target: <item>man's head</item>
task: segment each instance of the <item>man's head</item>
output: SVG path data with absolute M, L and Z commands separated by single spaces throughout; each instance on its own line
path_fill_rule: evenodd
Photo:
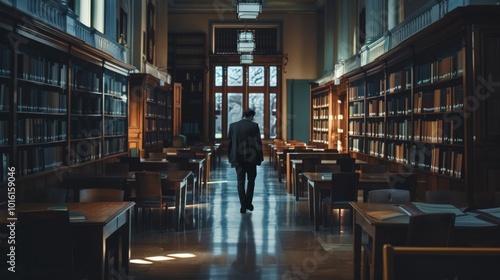
M 253 109 L 249 108 L 248 108 L 243 111 L 243 118 L 250 119 L 254 117 L 256 113 L 255 112 Z

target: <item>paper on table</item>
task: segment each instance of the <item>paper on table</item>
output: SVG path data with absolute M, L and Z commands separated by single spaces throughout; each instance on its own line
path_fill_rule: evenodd
M 467 215 L 463 211 L 456 207 L 450 204 L 437 204 L 431 203 L 415 202 L 404 204 L 399 207 L 409 215 L 423 213 L 452 213 L 458 216 Z
M 373 218 L 380 220 L 386 220 L 395 217 L 402 216 L 406 215 L 404 213 L 388 210 L 381 210 L 377 211 L 373 211 L 367 212 L 368 215 Z

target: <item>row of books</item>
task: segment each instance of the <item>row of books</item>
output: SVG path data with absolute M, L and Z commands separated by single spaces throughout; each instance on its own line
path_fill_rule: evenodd
M 128 124 L 126 119 L 124 118 L 105 118 L 104 125 L 105 136 L 116 135 L 123 135 L 127 134 L 128 130 Z
M 28 112 L 57 113 L 67 113 L 67 95 L 56 91 L 51 91 L 35 88 L 19 87 L 18 90 L 17 110 L 20 112 Z
M 149 102 L 153 102 L 158 104 L 165 105 L 167 102 L 167 97 L 166 93 L 162 91 L 157 91 L 149 90 L 144 92 L 145 96 L 145 100 Z
M 414 94 L 414 106 L 413 111 L 416 113 L 441 112 L 462 111 L 464 106 L 463 85 L 456 85 L 458 86 L 444 88 L 442 89 L 437 89 L 431 92 L 419 92 Z
M 164 119 L 147 119 L 145 125 L 145 130 L 151 131 L 158 130 L 167 130 L 168 126 L 167 121 Z
M 410 149 L 407 147 L 410 146 L 406 143 L 400 143 L 391 142 L 387 143 L 387 150 L 386 152 L 388 161 L 389 160 L 394 161 L 398 163 L 405 164 L 409 164 L 410 153 Z
M 348 92 L 348 100 L 351 101 L 359 100 L 364 98 L 365 96 L 365 88 L 364 83 L 360 82 L 355 82 L 349 87 Z
M 102 114 L 102 96 L 97 94 L 87 94 L 73 93 L 71 101 L 71 114 Z
M 349 144 L 348 142 L 349 151 L 356 152 L 364 152 L 363 145 L 364 142 L 363 139 L 357 138 L 349 138 L 348 140 Z
M 371 100 L 367 101 L 368 111 L 368 116 L 373 117 L 385 116 L 385 106 L 384 108 L 385 103 L 384 100 L 376 99 L 378 100 Z
M 0 152 L 0 177 L 2 180 L 2 182 L 7 182 L 8 176 L 8 168 L 10 165 L 10 156 L 8 152 Z
M 9 122 L 7 121 L 2 121 L 4 120 L 0 121 L 0 145 L 8 145 L 9 143 Z
M 200 133 L 200 129 L 199 124 L 198 122 L 183 122 L 182 125 L 182 133 L 187 134 L 198 134 Z M 262 127 L 264 126 L 259 126 Z
M 410 97 L 411 96 L 408 95 L 404 96 L 400 96 L 388 98 L 387 103 L 387 107 L 388 115 L 391 116 L 399 116 L 410 115 L 412 111 L 411 106 L 411 102 Z
M 385 89 L 385 79 L 382 77 L 378 78 L 373 78 L 369 80 L 371 81 L 367 81 L 366 86 L 366 93 L 367 97 L 372 97 L 384 95 Z
M 48 143 L 67 140 L 67 121 L 64 119 L 57 119 L 35 118 L 26 118 L 22 119 L 17 119 L 17 143 L 20 144 Z
M 145 145 L 147 146 L 161 144 L 163 143 L 163 140 L 167 139 L 167 135 L 166 132 L 162 131 L 156 131 L 152 132 L 146 132 L 145 135 Z
M 127 81 L 125 77 L 117 75 L 116 77 L 113 75 L 107 74 L 105 75 L 104 76 L 104 93 L 119 96 L 126 96 L 127 94 Z
M 4 82 L 0 81 L 0 111 L 9 111 L 10 109 L 10 95 L 12 94 L 9 87 Z
M 126 100 L 121 98 L 115 98 L 110 96 L 106 96 L 105 98 L 104 107 L 104 113 L 108 115 L 119 115 L 123 116 L 127 115 L 128 109 Z M 163 110 L 163 114 L 164 116 L 164 112 Z
M 348 110 L 349 117 L 364 117 L 365 113 L 365 106 L 363 101 L 359 102 L 355 102 L 349 103 L 349 112 Z
M 328 119 L 329 117 L 329 108 L 315 108 L 317 109 L 313 109 L 313 119 Z
M 329 134 L 327 133 L 323 133 L 315 131 L 313 131 L 313 134 L 312 141 L 318 143 L 328 143 L 329 138 Z
M 327 119 L 323 119 L 321 120 L 313 120 L 313 130 L 318 131 L 323 131 L 327 132 L 329 127 L 329 120 Z
M 366 149 L 365 153 L 373 156 L 383 158 L 385 154 L 385 141 L 381 140 L 370 140 L 366 142 Z
M 72 141 L 70 147 L 67 158 L 69 162 L 66 164 L 70 165 L 79 164 L 90 161 L 95 160 L 102 158 L 102 139 L 94 139 L 90 140 L 85 138 L 84 140 Z
M 387 75 L 387 87 L 386 92 L 389 93 L 393 93 L 402 90 L 411 88 L 412 79 L 411 74 L 412 76 L 411 68 L 407 67 L 404 70 L 393 72 Z
M 93 67 L 87 68 L 81 67 L 77 65 L 73 64 L 72 67 L 72 86 L 71 84 L 72 89 L 94 92 L 101 92 L 102 77 L 102 72 L 97 68 L 93 69 Z
M 66 87 L 67 81 L 67 65 L 54 59 L 51 59 L 45 56 L 25 53 L 18 53 L 18 78 L 62 87 Z
M 413 146 L 411 151 L 410 158 L 411 164 L 419 168 L 446 175 L 458 178 L 463 178 L 463 165 L 464 167 L 463 158 L 463 152 L 445 148 L 437 148 L 421 147 Z
M 387 132 L 386 137 L 389 139 L 406 141 L 411 140 L 411 121 L 407 119 L 403 119 L 405 120 L 390 120 L 387 124 Z
M 385 135 L 385 124 L 382 122 L 368 122 L 366 126 L 366 136 L 369 137 L 384 137 Z
M 58 145 L 60 146 L 46 147 L 32 147 L 28 149 L 22 149 L 18 150 L 17 157 L 18 158 L 16 171 L 18 176 L 22 176 L 39 173 L 45 171 L 56 169 L 64 164 L 65 154 L 65 145 Z
M 463 53 L 463 49 L 462 49 L 452 54 L 444 57 L 443 57 L 434 61 L 422 64 L 415 67 L 415 77 L 417 85 L 423 85 L 440 81 L 441 80 L 448 79 L 463 75 L 464 68 Z
M 0 76 L 4 76 L 8 77 L 11 75 L 12 61 L 12 51 L 8 46 L 4 44 L 0 44 Z
M 322 107 L 329 106 L 329 96 L 326 94 L 324 94 L 320 96 L 314 96 L 314 98 L 312 100 L 312 106 L 313 108 L 317 108 Z
M 348 126 L 348 135 L 353 136 L 363 136 L 364 134 L 364 122 L 362 121 L 349 121 Z
M 413 125 L 414 131 L 414 140 L 427 143 L 457 144 L 463 144 L 464 138 L 463 119 L 459 118 L 449 118 L 451 119 L 431 120 L 420 120 L 422 119 L 415 120 Z
M 154 103 L 147 103 L 146 106 L 145 116 L 148 117 L 155 117 L 164 118 L 166 115 L 166 107 L 164 106 L 160 106 Z
M 104 144 L 104 155 L 107 156 L 119 153 L 122 153 L 127 151 L 127 141 L 126 137 L 122 137 L 124 138 L 119 138 L 105 139 Z
M 70 122 L 71 126 L 70 135 L 71 139 L 82 139 L 96 137 L 101 137 L 103 128 L 102 127 L 102 117 L 72 117 Z

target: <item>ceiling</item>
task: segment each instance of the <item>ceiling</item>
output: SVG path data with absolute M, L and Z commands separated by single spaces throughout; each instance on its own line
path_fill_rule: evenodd
M 233 11 L 237 10 L 235 5 L 236 0 L 168 0 L 168 5 L 169 13 L 216 13 Z M 281 13 L 314 12 L 323 7 L 325 0 L 263 0 L 263 6 L 262 10 L 263 14 L 268 13 Z

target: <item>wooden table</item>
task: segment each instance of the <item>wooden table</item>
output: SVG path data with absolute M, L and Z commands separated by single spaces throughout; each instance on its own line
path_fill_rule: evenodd
M 45 210 L 52 206 L 66 206 L 69 211 L 81 212 L 85 216 L 86 220 L 74 221 L 69 222 L 73 238 L 76 242 L 80 242 L 89 245 L 85 247 L 89 254 L 88 263 L 83 267 L 88 267 L 88 279 L 105 279 L 106 243 L 106 239 L 117 231 L 120 237 L 121 266 L 124 270 L 124 274 L 128 275 L 129 271 L 131 232 L 131 217 L 135 203 L 133 202 L 100 202 L 78 203 L 26 203 L 18 204 L 16 208 L 16 212 L 26 211 Z M 0 212 L 0 219 L 1 223 L 5 224 L 12 221 L 6 209 Z M 78 250 L 74 253 L 78 254 Z
M 310 213 L 310 218 L 314 220 L 315 230 L 319 230 L 319 227 L 321 219 L 321 212 L 320 205 L 321 207 L 320 195 L 322 191 L 327 191 L 331 190 L 331 173 L 311 172 L 303 172 L 304 176 L 308 179 L 308 197 Z M 362 186 L 373 189 L 379 187 L 383 185 L 387 185 L 387 173 L 372 173 L 368 174 L 366 173 L 360 177 L 358 187 Z
M 299 199 L 298 185 L 299 175 L 302 171 L 302 159 L 292 159 L 290 160 L 291 168 L 291 188 L 295 195 L 297 202 Z M 359 170 L 361 165 L 364 165 L 368 163 L 366 162 L 361 160 L 355 159 L 355 169 Z M 337 161 L 334 159 L 324 159 L 326 160 L 321 160 L 321 164 L 336 164 Z
M 382 221 L 371 217 L 367 213 L 371 211 L 386 210 L 394 211 L 404 213 L 398 206 L 389 204 L 351 202 L 354 211 L 353 220 L 354 227 L 353 231 L 354 235 L 353 245 L 354 261 L 354 280 L 360 280 L 361 274 L 361 257 L 362 233 L 365 232 L 372 240 L 372 256 L 370 274 L 370 279 L 382 279 L 382 255 L 383 245 L 388 243 L 392 245 L 404 245 L 406 239 L 409 217 L 405 215 Z M 454 230 L 451 244 L 454 246 L 472 246 L 475 241 L 494 240 L 498 241 L 500 238 L 500 226 L 477 218 L 477 214 L 467 212 L 467 215 L 456 217 Z M 493 215 L 500 218 L 500 211 L 498 208 Z

